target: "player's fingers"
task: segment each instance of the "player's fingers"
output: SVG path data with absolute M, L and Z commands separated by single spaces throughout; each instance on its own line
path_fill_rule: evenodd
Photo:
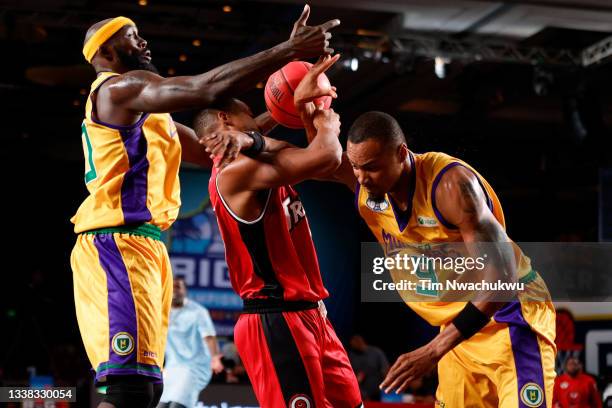
M 210 137 L 202 138 L 198 140 L 198 143 L 206 147 L 207 148 L 215 141 L 216 137 L 215 135 L 214 137 Z
M 334 49 L 333 48 L 325 47 L 324 49 L 324 53 L 330 55 L 334 53 Z
M 304 8 L 302 13 L 298 19 L 295 24 L 297 26 L 305 26 L 310 14 L 310 7 L 307 3 L 304 7 Z
M 319 25 L 319 27 L 323 29 L 326 32 L 331 29 L 340 25 L 340 20 L 338 19 L 333 19 Z
M 403 392 L 409 385 L 414 379 L 412 376 L 409 376 L 396 390 L 396 394 L 399 394 Z
M 406 373 L 401 373 L 397 375 L 397 376 L 391 384 L 386 388 L 385 392 L 388 393 L 395 389 L 396 389 L 410 376 Z
M 313 76 L 314 77 L 318 76 L 320 73 L 324 72 L 324 66 L 325 68 L 327 62 L 330 58 L 330 56 L 328 55 L 321 55 L 318 60 L 316 64 L 312 66 L 309 72 L 309 74 Z
M 325 38 L 326 40 L 330 40 L 332 38 L 332 34 L 328 32 L 325 32 Z
M 206 151 L 210 152 L 213 156 L 215 154 L 215 150 L 223 143 L 223 139 L 218 139 L 220 140 L 217 140 L 207 146 Z
M 219 144 L 218 143 L 212 151 L 212 153 L 216 156 L 223 156 L 223 155 L 227 148 L 228 143 L 230 143 L 226 140 L 222 140 Z
M 326 71 L 333 65 L 337 62 L 341 55 L 342 54 L 337 54 L 332 57 L 330 57 L 324 61 L 321 68 L 323 70 L 320 72 L 324 72 Z

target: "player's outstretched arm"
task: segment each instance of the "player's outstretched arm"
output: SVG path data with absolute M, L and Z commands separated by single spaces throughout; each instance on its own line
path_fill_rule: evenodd
M 314 123 L 317 133 L 312 142 L 305 148 L 290 147 L 284 148 L 274 153 L 261 153 L 254 159 L 243 155 L 237 160 L 227 166 L 219 176 L 224 179 L 222 195 L 246 191 L 258 191 L 289 184 L 294 184 L 310 178 L 324 177 L 333 172 L 340 164 L 342 151 L 338 138 L 340 130 L 340 123 L 339 116 L 331 109 L 325 110 L 317 109 L 314 119 Z
M 330 30 L 340 24 L 340 20 L 334 19 L 317 26 L 306 26 L 310 10 L 309 6 L 305 6 L 303 13 L 294 25 L 292 32 L 288 40 L 260 53 L 228 63 L 200 75 L 165 78 L 147 71 L 131 71 L 108 81 L 107 91 L 112 103 L 135 112 L 165 113 L 197 108 L 204 108 L 223 97 L 242 93 L 292 60 L 308 58 L 334 52 L 329 46 L 331 35 Z
M 446 220 L 459 228 L 463 239 L 469 246 L 477 247 L 478 243 L 504 243 L 510 241 L 502 227 L 488 208 L 484 192 L 473 172 L 462 166 L 455 166 L 447 171 L 442 177 L 435 196 L 438 209 Z M 411 352 L 401 355 L 394 364 L 380 387 L 387 392 L 394 390 L 398 393 L 407 388 L 411 381 L 420 377 L 432 370 L 440 359 L 462 341 L 481 330 L 490 320 L 491 316 L 505 304 L 491 301 L 493 294 L 485 294 L 484 299 L 468 303 L 455 319 L 442 330 L 431 342 Z M 487 251 L 489 268 L 485 280 L 499 280 L 507 282 L 516 282 L 515 254 L 510 245 L 487 245 L 487 249 L 496 248 L 496 251 Z

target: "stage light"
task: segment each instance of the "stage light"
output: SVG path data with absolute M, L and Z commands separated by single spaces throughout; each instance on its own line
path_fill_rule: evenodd
M 201 40 L 199 39 L 195 39 L 192 41 L 192 45 L 195 47 L 200 47 L 201 45 Z
M 229 13 L 232 12 L 232 7 L 228 5 L 224 5 L 226 6 L 223 6 L 223 10 L 225 13 Z
M 350 60 L 350 70 L 354 72 L 358 70 L 359 66 L 359 62 L 358 58 L 354 57 Z
M 176 74 L 176 70 L 173 68 L 168 68 L 167 73 L 167 74 L 171 76 Z
M 144 6 L 143 7 L 148 5 L 148 1 L 146 0 L 139 0 L 138 3 L 140 6 Z
M 450 64 L 450 59 L 442 57 L 436 57 L 435 60 L 434 72 L 439 79 L 444 79 L 446 76 L 446 65 Z
M 179 57 L 179 61 L 182 62 L 186 62 L 187 60 L 188 59 L 186 54 L 180 54 Z

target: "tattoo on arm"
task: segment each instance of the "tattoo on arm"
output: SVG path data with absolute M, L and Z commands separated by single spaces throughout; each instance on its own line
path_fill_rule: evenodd
M 462 180 L 459 184 L 460 189 L 463 199 L 463 211 L 470 214 L 475 214 L 478 212 L 477 203 L 480 198 L 475 190 L 473 185 L 470 180 Z

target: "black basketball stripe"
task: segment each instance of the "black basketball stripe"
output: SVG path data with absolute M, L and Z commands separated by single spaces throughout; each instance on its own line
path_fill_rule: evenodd
M 314 407 L 314 400 L 305 366 L 288 325 L 282 313 L 266 313 L 260 315 L 262 325 L 272 360 L 285 402 L 288 406 L 291 399 L 295 396 L 300 394 L 309 397 L 312 402 Z
M 283 299 L 284 288 L 277 279 L 272 263 L 269 257 L 269 251 L 267 247 L 264 223 L 263 219 L 252 224 L 248 224 L 237 222 L 242 240 L 248 251 L 252 261 L 254 273 L 262 279 L 264 283 L 263 288 L 258 292 L 263 296 L 275 299 Z

